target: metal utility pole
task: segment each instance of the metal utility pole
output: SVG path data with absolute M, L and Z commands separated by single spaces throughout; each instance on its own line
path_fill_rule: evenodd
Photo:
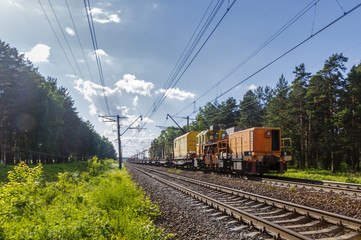
M 182 133 L 186 133 L 178 124 L 173 118 L 174 117 L 175 118 L 179 118 L 186 119 L 187 121 L 187 132 L 189 132 L 189 120 L 190 120 L 189 116 L 185 117 L 183 117 L 173 116 L 173 117 L 169 115 L 168 113 L 166 118 L 167 120 L 169 116 L 173 121 L 174 122 L 175 122 L 179 129 L 180 129 L 184 132 Z M 196 119 L 191 119 L 194 120 Z
M 187 121 L 187 132 L 189 132 L 189 116 L 186 117 Z
M 184 134 L 187 132 L 185 131 L 184 130 L 184 129 L 179 126 L 179 125 L 173 118 L 173 117 L 168 114 L 167 115 L 166 119 L 168 119 L 169 116 L 171 119 L 172 120 L 173 120 L 173 121 Z
M 129 127 L 125 129 L 122 134 L 120 134 L 120 130 L 118 127 L 118 137 L 119 141 L 120 155 L 119 168 L 121 168 L 122 158 L 121 159 L 122 154 L 121 156 L 121 151 L 120 136 L 124 135 L 127 130 L 132 129 L 141 129 L 139 128 L 132 128 L 132 126 L 140 117 L 141 122 L 142 120 L 142 115 L 139 116 L 139 117 L 135 119 L 135 121 L 128 126 Z M 119 123 L 118 126 L 119 128 Z M 119 122 L 119 119 L 118 120 Z
M 117 127 L 118 143 L 119 159 L 119 169 L 122 169 L 122 154 L 121 145 L 120 130 L 120 120 L 119 122 L 120 117 L 121 116 L 117 115 Z
M 117 122 L 118 142 L 119 161 L 119 167 L 121 170 L 122 166 L 122 153 L 121 149 L 120 126 L 120 120 L 121 118 L 125 118 L 127 117 L 122 117 L 118 115 L 114 116 L 98 116 L 107 120 L 102 122 Z M 116 120 L 114 119 L 115 117 L 116 119 Z

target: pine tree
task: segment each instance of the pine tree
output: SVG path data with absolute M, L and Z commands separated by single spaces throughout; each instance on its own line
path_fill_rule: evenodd
M 343 140 L 342 145 L 345 146 L 345 149 L 349 149 L 350 154 L 349 154 L 351 169 L 354 174 L 357 166 L 357 170 L 359 170 L 360 155 L 361 143 L 361 63 L 357 67 L 353 66 L 348 75 L 345 82 L 345 89 L 347 90 L 342 92 L 341 99 L 340 101 L 342 104 L 340 111 L 334 116 L 340 121 L 336 122 L 339 129 L 341 129 L 340 134 L 342 134 L 342 138 Z
M 263 126 L 263 122 L 262 113 L 263 113 L 262 108 L 256 94 L 252 90 L 248 90 L 250 91 L 247 91 L 242 100 L 240 103 L 239 112 L 240 110 L 239 126 L 244 129 L 247 128 L 255 127 L 259 127 Z
M 336 158 L 335 154 L 340 154 L 340 152 L 335 152 L 335 149 L 340 149 L 337 137 L 338 131 L 334 116 L 339 110 L 338 102 L 343 91 L 344 81 L 342 73 L 346 70 L 344 63 L 348 60 L 341 54 L 334 54 L 324 63 L 324 68 L 311 77 L 308 91 L 306 95 L 308 102 L 307 106 L 309 118 L 309 135 L 310 141 L 312 133 L 312 145 L 318 166 L 321 162 L 326 168 L 330 167 L 332 171 L 335 171 L 337 165 L 340 161 L 340 157 Z
M 311 73 L 306 72 L 305 65 L 301 64 L 296 67 L 294 72 L 295 77 L 290 88 L 289 100 L 290 114 L 289 116 L 292 123 L 292 132 L 291 136 L 293 143 L 294 149 L 300 149 L 299 153 L 299 167 L 303 169 L 305 168 L 306 146 L 307 135 L 306 126 L 306 110 L 305 108 L 306 102 L 305 98 L 307 90 L 308 84 L 309 78 L 310 80 Z
M 288 84 L 282 73 L 276 86 L 276 87 L 273 91 L 273 96 L 268 105 L 266 109 L 267 126 L 272 127 L 280 127 L 282 132 L 282 136 L 289 136 L 289 122 L 288 99 L 288 94 L 289 90 L 288 88 Z

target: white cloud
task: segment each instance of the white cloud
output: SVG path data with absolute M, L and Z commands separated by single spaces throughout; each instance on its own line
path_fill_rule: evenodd
M 182 101 L 188 98 L 194 98 L 195 96 L 195 94 L 181 90 L 178 88 L 171 88 L 173 89 L 169 89 L 167 94 L 166 95 L 168 98 L 173 99 L 177 99 Z M 158 94 L 161 93 L 165 93 L 166 91 L 165 89 L 161 89 L 155 92 Z
M 66 27 L 65 30 L 69 35 L 74 36 L 75 36 L 75 34 L 74 30 L 68 27 Z
M 154 84 L 151 82 L 147 82 L 143 80 L 136 80 L 136 79 L 135 75 L 127 74 L 126 73 L 123 77 L 123 79 L 119 80 L 115 85 L 121 89 L 124 89 L 126 92 L 131 93 L 135 93 L 140 94 L 144 96 L 149 95 L 147 96 L 151 96 L 150 91 L 154 88 Z
M 114 88 L 104 87 L 98 84 L 88 81 L 81 79 L 77 79 L 74 81 L 76 90 L 79 91 L 90 104 L 89 107 L 89 112 L 91 115 L 102 114 L 108 114 L 106 104 L 106 97 L 110 113 L 111 114 L 119 114 L 125 116 L 129 116 L 129 108 L 120 104 L 124 104 L 124 98 L 122 102 L 120 97 L 123 89 L 128 92 L 140 94 L 145 96 L 150 94 L 151 89 L 154 87 L 153 83 L 142 80 L 136 80 L 135 76 L 130 74 L 126 74 L 123 78 L 116 83 Z M 139 97 L 135 96 L 132 100 L 130 104 L 134 106 L 138 106 Z M 66 77 L 74 78 L 75 76 L 68 74 L 67 73 Z
M 102 49 L 97 49 L 96 52 L 98 56 L 108 64 L 112 64 L 112 58 Z M 94 52 L 91 52 L 88 54 L 90 58 L 94 61 L 96 61 L 96 57 Z
M 66 74 L 65 76 L 70 78 L 74 78 L 74 79 L 78 77 L 72 74 Z
M 259 87 L 257 86 L 253 84 L 252 84 L 247 88 L 250 90 L 255 90 Z
M 103 14 L 103 10 L 100 8 L 93 8 L 92 7 L 91 12 L 93 15 L 98 15 Z
M 152 9 L 154 9 L 158 8 L 158 4 L 154 3 L 153 2 Z
M 99 56 L 103 56 L 104 57 L 105 56 L 106 57 L 110 56 L 102 49 L 97 49 L 96 52 Z
M 139 99 L 137 95 L 133 100 L 133 102 L 132 103 L 135 108 L 138 104 L 138 101 Z
M 118 15 L 118 14 L 108 12 L 103 10 L 104 9 L 98 8 L 93 8 L 91 9 L 91 13 L 93 16 L 93 20 L 96 22 L 104 24 L 105 23 L 111 23 L 109 22 L 119 23 L 121 20 Z
M 112 14 L 110 15 L 109 16 L 109 22 L 116 22 L 116 23 L 120 22 L 120 19 L 118 15 L 116 14 Z
M 25 52 L 24 54 L 26 58 L 27 58 L 32 62 L 34 63 L 49 62 L 49 60 L 48 58 L 50 54 L 50 49 L 52 49 L 48 46 L 43 44 L 37 44 L 36 46 L 32 48 L 29 52 Z
M 24 7 L 18 3 L 12 0 L 7 1 L 12 5 L 17 6 L 15 7 L 22 8 L 23 10 Z
M 122 137 L 122 141 L 123 153 L 124 156 L 129 156 L 133 155 L 137 153 L 137 149 L 139 151 L 149 148 L 150 145 L 153 139 L 157 137 L 157 134 L 149 130 L 143 130 L 140 132 L 138 132 L 131 135 L 129 134 L 126 136 Z
M 105 99 L 106 97 L 108 104 L 109 108 L 111 112 L 116 112 L 120 105 L 119 98 L 121 91 L 117 88 L 112 89 L 108 87 L 104 87 L 95 83 L 81 79 L 77 79 L 75 82 L 75 89 L 79 91 L 90 104 L 89 111 L 91 115 L 101 114 L 105 114 L 107 109 Z

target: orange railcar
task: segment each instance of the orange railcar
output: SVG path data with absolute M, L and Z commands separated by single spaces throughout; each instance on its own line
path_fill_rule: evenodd
M 250 174 L 263 173 L 272 170 L 278 171 L 282 173 L 286 170 L 286 162 L 292 159 L 289 152 L 282 151 L 281 138 L 281 128 L 268 128 L 256 127 L 232 133 L 229 136 L 229 144 L 233 165 L 233 169 L 247 172 Z

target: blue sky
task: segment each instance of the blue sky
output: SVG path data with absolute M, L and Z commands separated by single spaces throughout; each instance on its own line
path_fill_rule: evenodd
M 112 140 L 116 139 L 115 124 L 103 123 L 98 116 L 107 114 L 103 93 L 107 96 L 111 115 L 118 114 L 127 117 L 122 120 L 122 132 L 140 115 L 145 116 L 156 100 L 164 90 L 164 86 L 172 71 L 208 6 L 214 6 L 217 1 L 205 0 L 185 0 L 181 1 L 161 0 L 104 0 L 90 1 L 98 45 L 98 51 L 103 69 L 105 87 L 102 86 L 98 73 L 83 1 L 67 0 L 85 53 L 84 59 L 66 4 L 65 0 L 40 0 L 71 62 L 71 68 L 53 33 L 37 0 L 0 0 L 0 39 L 15 47 L 32 61 L 42 75 L 58 78 L 58 85 L 66 87 L 75 101 L 75 105 L 81 117 L 90 121 L 98 132 Z M 146 125 L 142 131 L 130 130 L 122 136 L 123 156 L 129 156 L 148 147 L 152 139 L 158 136 L 161 130 L 156 125 L 167 126 L 175 125 L 170 120 L 166 121 L 166 114 L 175 115 L 188 104 L 190 106 L 177 116 L 194 116 L 193 109 L 198 109 L 282 54 L 348 11 L 361 2 L 360 0 L 322 0 L 318 1 L 304 0 L 292 1 L 286 0 L 268 1 L 270 0 L 245 1 L 237 0 L 227 15 L 160 107 L 151 118 L 143 118 Z M 239 101 L 248 89 L 267 85 L 274 87 L 282 73 L 291 84 L 295 67 L 304 62 L 308 71 L 314 73 L 321 69 L 325 60 L 333 53 L 342 53 L 349 58 L 348 69 L 353 65 L 359 64 L 361 59 L 361 8 L 359 8 L 261 72 L 217 100 L 222 101 L 232 96 Z M 249 61 L 201 99 L 195 100 L 224 77 L 279 29 L 310 3 L 316 3 L 313 7 Z M 226 0 L 204 35 L 207 36 L 225 12 L 232 0 Z M 82 74 L 78 70 L 52 12 L 49 1 L 53 7 Z M 86 66 L 86 61 L 90 68 L 91 75 Z M 178 119 L 183 126 L 185 121 Z M 204 42 L 205 36 L 200 42 Z

